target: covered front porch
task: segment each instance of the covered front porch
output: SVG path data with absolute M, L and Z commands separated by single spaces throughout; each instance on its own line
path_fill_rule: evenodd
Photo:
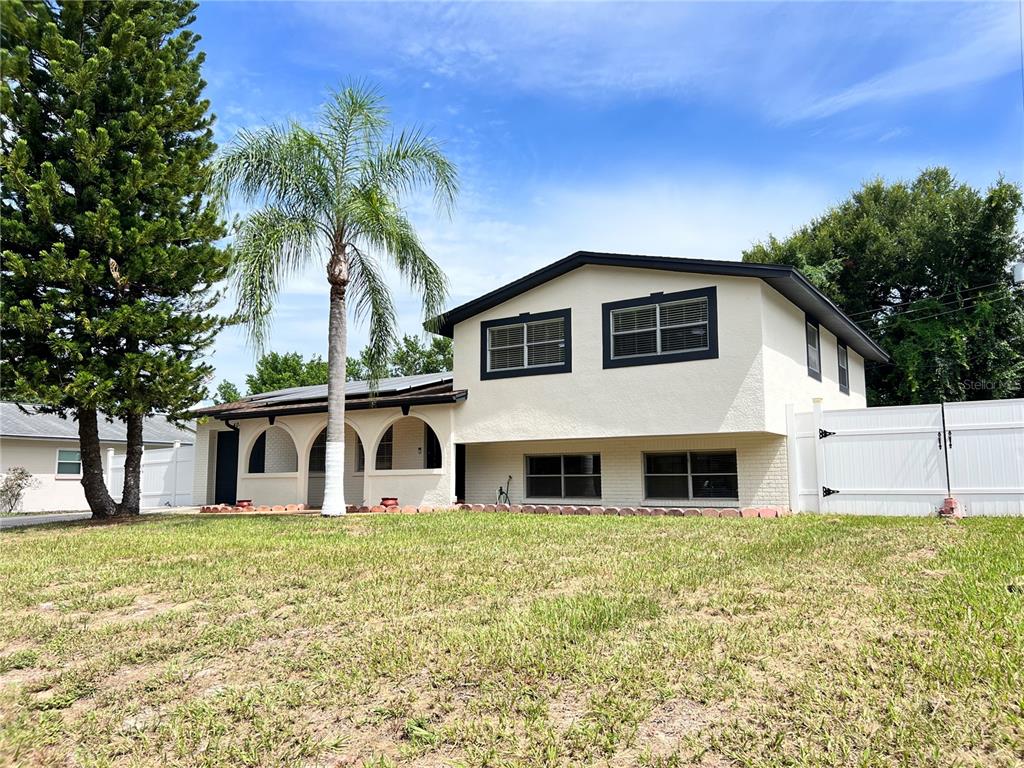
M 197 464 L 204 464 L 207 470 L 195 497 L 210 503 L 231 503 L 248 499 L 257 505 L 303 504 L 314 509 L 322 505 L 326 476 L 326 387 L 318 387 L 275 393 L 213 408 L 213 419 L 201 426 L 197 434 Z M 453 437 L 453 411 L 465 394 L 452 392 L 450 381 L 436 381 L 440 374 L 425 384 L 398 389 L 395 382 L 408 380 L 383 380 L 374 398 L 355 386 L 346 396 L 344 487 L 346 504 L 359 506 L 379 504 L 382 498 L 393 497 L 402 505 L 450 505 L 456 498 L 456 464 Z

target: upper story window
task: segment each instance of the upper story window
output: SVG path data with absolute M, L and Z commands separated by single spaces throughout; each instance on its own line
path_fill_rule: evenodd
M 571 371 L 571 314 L 569 308 L 540 314 L 525 314 L 518 317 L 486 321 L 481 324 L 481 379 L 487 379 L 566 372 Z
M 718 358 L 717 310 L 716 289 L 711 287 L 668 294 L 654 294 L 648 297 L 607 303 L 603 304 L 604 356 L 604 367 L 608 368 Z
M 839 343 L 837 348 L 838 354 L 838 378 L 840 391 L 848 395 L 850 391 L 849 380 L 849 363 L 848 350 L 845 344 Z
M 821 368 L 820 330 L 817 322 L 808 317 L 805 324 L 807 367 L 809 376 L 821 381 Z

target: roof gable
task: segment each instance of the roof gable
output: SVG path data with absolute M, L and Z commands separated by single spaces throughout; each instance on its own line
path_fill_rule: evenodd
M 623 267 L 761 279 L 792 303 L 815 318 L 839 339 L 866 359 L 882 362 L 889 360 L 888 355 L 826 296 L 817 289 L 795 268 L 787 265 L 759 264 L 715 260 L 579 251 L 440 315 L 428 327 L 445 336 L 452 337 L 455 325 L 560 276 L 586 265 Z

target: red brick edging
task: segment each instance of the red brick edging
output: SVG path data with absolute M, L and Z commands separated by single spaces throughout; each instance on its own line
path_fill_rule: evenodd
M 613 507 L 561 505 L 462 504 L 436 508 L 429 505 L 386 508 L 380 505 L 360 506 L 351 505 L 346 508 L 348 513 L 377 514 L 389 512 L 397 514 L 431 513 L 437 509 L 448 509 L 475 512 L 503 512 L 531 514 L 638 516 L 710 517 L 731 518 L 776 518 L 790 515 L 788 507 L 780 506 L 713 508 Z M 221 504 L 201 506 L 201 513 L 222 513 L 237 514 L 296 512 L 308 510 L 305 504 L 240 507 Z

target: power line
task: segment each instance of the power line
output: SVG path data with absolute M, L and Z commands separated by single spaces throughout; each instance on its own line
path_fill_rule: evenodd
M 998 292 L 994 290 L 980 291 L 970 296 L 961 296 L 941 302 L 935 302 L 928 306 L 924 306 L 908 309 L 901 312 L 897 312 L 889 313 L 877 318 L 877 320 L 882 321 L 893 318 L 913 315 L 920 312 L 932 312 L 939 308 L 956 304 L 962 301 L 967 301 L 974 300 L 975 302 L 992 296 Z M 876 318 L 866 318 L 852 321 L 857 325 L 860 326 L 868 325 L 869 327 L 875 323 Z
M 983 289 L 1005 284 L 1003 280 L 963 289 L 959 289 L 935 296 L 924 297 L 894 304 L 887 304 L 871 309 L 848 314 L 848 317 L 852 318 L 868 314 L 872 314 L 884 310 L 898 307 L 929 299 L 938 299 L 956 294 L 960 295 L 974 291 L 979 291 Z
M 921 322 L 957 312 L 975 308 L 979 305 L 977 303 L 967 306 L 958 307 L 948 310 L 930 315 L 914 317 L 908 319 L 914 322 Z M 1012 300 L 1016 297 L 1010 294 L 997 298 L 991 300 L 991 304 L 995 305 L 1007 300 Z M 902 317 L 905 313 L 900 313 L 892 317 Z

